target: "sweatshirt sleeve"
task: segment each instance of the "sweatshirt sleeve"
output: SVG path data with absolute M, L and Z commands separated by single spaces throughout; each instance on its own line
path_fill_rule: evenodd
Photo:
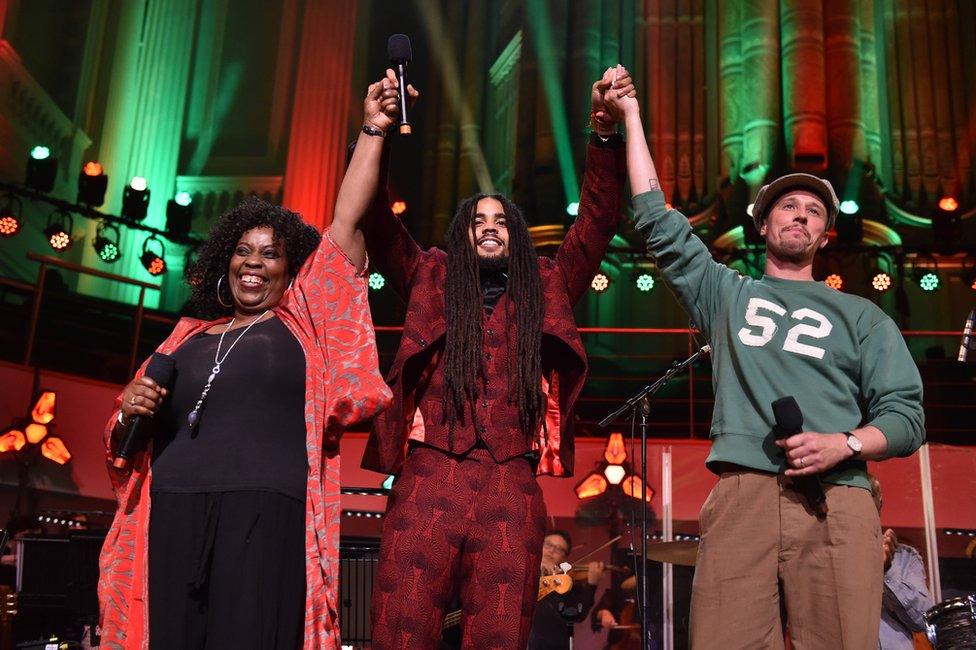
M 693 231 L 686 217 L 676 210 L 667 209 L 662 191 L 650 191 L 634 197 L 636 229 L 647 239 L 648 251 L 665 280 L 697 327 L 710 339 L 712 331 L 712 322 L 721 312 L 731 288 L 740 278 L 738 273 L 713 259 L 707 247 Z
M 885 316 L 871 327 L 861 345 L 861 391 L 866 409 L 867 423 L 876 427 L 883 432 L 888 442 L 887 457 L 907 456 L 917 450 L 925 440 L 924 415 L 922 404 L 922 382 L 916 365 L 899 330 L 893 321 Z

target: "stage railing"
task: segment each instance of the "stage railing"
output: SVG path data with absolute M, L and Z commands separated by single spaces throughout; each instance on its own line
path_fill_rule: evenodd
M 33 289 L 34 296 L 23 363 L 30 366 L 44 289 L 46 272 L 49 266 L 80 274 L 92 276 L 139 287 L 139 295 L 134 320 L 134 328 L 129 358 L 128 377 L 133 374 L 144 315 L 144 298 L 147 289 L 159 290 L 160 286 L 119 275 L 109 273 L 56 258 L 27 252 L 28 260 L 39 262 L 37 279 Z

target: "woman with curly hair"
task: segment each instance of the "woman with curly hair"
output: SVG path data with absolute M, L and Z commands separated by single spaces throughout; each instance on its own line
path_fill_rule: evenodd
M 374 415 L 388 403 L 390 395 L 380 376 L 364 278 L 366 259 L 362 236 L 353 221 L 338 213 L 323 237 L 294 213 L 252 197 L 219 219 L 185 278 L 193 286 L 192 303 L 203 320 L 182 319 L 158 350 L 175 360 L 175 376 L 169 388 L 160 386 L 142 370 L 124 389 L 105 434 L 110 470 L 119 505 L 100 558 L 99 594 L 103 645 L 110 648 L 339 648 L 337 613 L 339 501 L 338 443 L 344 428 Z M 123 470 L 112 462 L 119 441 L 136 416 L 150 418 L 155 430 L 151 444 Z

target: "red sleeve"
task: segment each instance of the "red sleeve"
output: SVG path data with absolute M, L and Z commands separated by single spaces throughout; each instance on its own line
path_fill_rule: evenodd
M 592 144 L 588 146 L 586 165 L 577 218 L 570 228 L 556 254 L 555 261 L 564 278 L 571 303 L 575 304 L 584 295 L 604 256 L 607 248 L 616 231 L 621 210 L 623 185 L 626 168 L 625 151 L 622 146 L 597 146 Z

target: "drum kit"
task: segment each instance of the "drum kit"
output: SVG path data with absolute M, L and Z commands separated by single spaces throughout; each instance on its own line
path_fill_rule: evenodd
M 976 593 L 967 596 L 950 599 L 942 602 L 928 610 L 923 617 L 925 621 L 927 637 L 935 650 L 967 650 L 976 648 Z

